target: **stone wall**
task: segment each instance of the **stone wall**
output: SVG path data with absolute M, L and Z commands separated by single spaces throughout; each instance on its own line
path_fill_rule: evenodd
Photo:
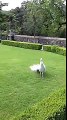
M 34 39 L 34 36 L 20 35 L 15 35 L 14 38 L 16 41 L 26 42 L 39 43 L 45 45 L 49 45 L 47 44 L 52 45 L 57 45 L 63 47 L 61 46 L 66 47 L 66 38 L 62 38 L 52 37 L 46 37 L 36 36 Z

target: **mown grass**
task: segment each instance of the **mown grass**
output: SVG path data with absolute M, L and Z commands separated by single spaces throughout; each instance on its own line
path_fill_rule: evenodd
M 66 84 L 66 57 L 61 55 L 55 54 L 50 52 L 34 50 L 20 48 L 12 47 L 0 44 L 0 120 L 11 120 L 13 117 L 18 115 L 28 107 L 29 107 L 38 102 L 42 100 L 43 98 L 47 98 L 51 93 L 60 88 L 63 88 Z M 34 64 L 38 64 L 41 57 L 42 57 L 44 62 L 46 66 L 47 71 L 46 72 L 44 78 L 41 78 L 39 74 L 35 73 L 30 70 L 29 66 Z

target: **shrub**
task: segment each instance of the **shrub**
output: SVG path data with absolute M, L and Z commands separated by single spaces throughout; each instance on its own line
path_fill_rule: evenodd
M 49 45 L 44 45 L 43 48 L 45 51 L 51 52 L 51 46 Z
M 64 55 L 65 57 L 66 53 L 66 48 L 60 47 L 56 45 L 44 45 L 43 48 L 45 51 L 53 52 L 59 54 Z
M 26 42 L 20 42 L 7 40 L 2 40 L 1 43 L 5 45 L 13 46 L 18 47 L 29 49 L 41 50 L 42 46 L 41 44 L 32 43 Z M 43 48 L 45 51 L 52 52 L 63 55 L 65 56 L 66 54 L 66 48 L 60 47 L 56 45 L 44 45 Z
M 51 95 L 46 99 L 44 99 L 39 103 L 30 108 L 29 107 L 26 111 L 16 118 L 13 120 L 66 120 L 66 97 L 65 99 L 66 95 L 66 92 L 65 94 L 66 90 L 64 88 L 62 89 L 58 91 L 57 91 Z
M 59 46 L 56 50 L 56 53 L 60 54 L 65 56 L 66 54 L 66 48 L 60 47 Z
M 5 45 L 13 46 L 22 48 L 31 49 L 39 50 L 43 47 L 42 46 L 41 44 L 32 43 L 24 42 L 20 42 L 7 40 L 2 40 L 2 42 L 1 43 Z

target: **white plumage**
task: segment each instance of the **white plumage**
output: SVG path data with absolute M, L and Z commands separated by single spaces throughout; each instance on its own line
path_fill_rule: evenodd
M 44 63 L 43 62 L 42 57 L 40 60 L 40 64 L 38 64 L 30 66 L 30 68 L 31 70 L 36 72 L 40 72 L 40 74 L 43 78 L 43 74 L 46 70 L 46 67 Z
M 38 72 L 36 71 L 40 69 L 40 64 L 38 64 L 30 66 L 30 69 L 33 71 Z
M 45 64 L 43 62 L 42 57 L 40 60 L 40 72 L 45 72 L 46 70 Z

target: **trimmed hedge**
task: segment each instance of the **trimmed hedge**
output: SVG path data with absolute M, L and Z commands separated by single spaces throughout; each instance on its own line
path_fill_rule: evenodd
M 64 55 L 65 57 L 66 53 L 66 48 L 60 47 L 56 45 L 44 45 L 43 48 L 43 50 L 55 53 L 62 55 Z
M 51 95 L 46 99 L 44 99 L 39 103 L 30 108 L 27 108 L 27 110 L 16 118 L 12 119 L 15 120 L 66 120 L 66 91 L 64 87 L 63 89 L 62 89 L 58 91 L 57 91 Z
M 39 50 L 43 47 L 42 46 L 41 44 L 32 43 L 24 42 L 20 42 L 7 40 L 2 40 L 1 43 L 5 45 L 13 46 L 23 48 L 30 49 Z
M 7 40 L 2 40 L 1 43 L 5 45 L 13 46 L 23 48 L 29 49 L 40 50 L 42 49 L 42 45 L 40 44 L 33 43 L 25 42 L 20 42 Z M 64 55 L 65 57 L 66 53 L 66 48 L 60 47 L 56 45 L 43 45 L 43 50 L 50 52 L 56 53 L 62 55 Z

